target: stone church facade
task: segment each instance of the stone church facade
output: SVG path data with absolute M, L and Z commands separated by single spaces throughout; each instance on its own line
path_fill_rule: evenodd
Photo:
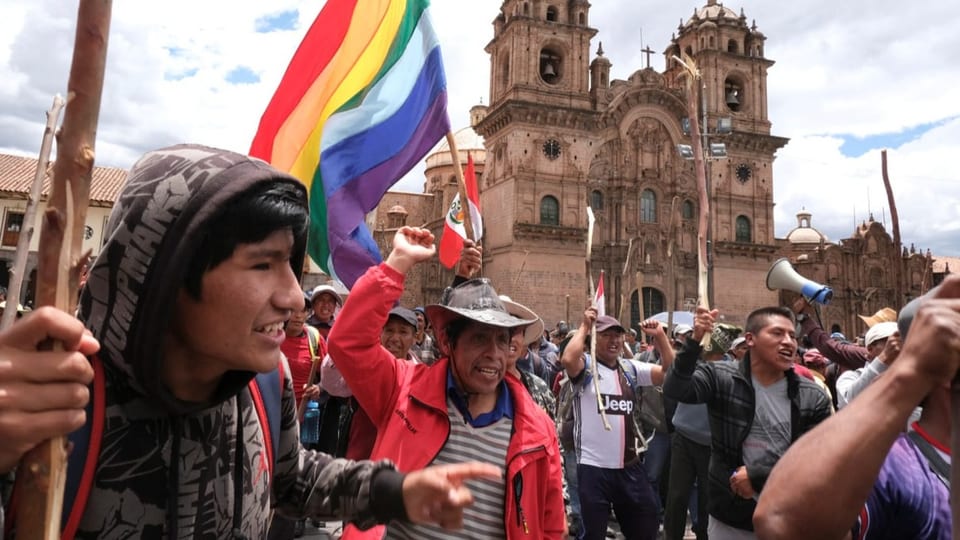
M 484 276 L 491 278 L 500 292 L 534 308 L 550 326 L 560 319 L 578 321 L 589 297 L 585 268 L 588 204 L 597 216 L 590 255 L 594 281 L 605 271 L 606 311 L 633 326 L 642 318 L 662 311 L 691 309 L 697 301 L 697 225 L 699 205 L 694 164 L 678 152 L 678 145 L 690 144 L 682 67 L 672 58 L 687 54 L 703 72 L 700 119 L 707 148 L 722 142 L 726 156 L 709 159 L 711 305 L 720 307 L 727 321 L 741 324 L 751 309 L 780 302 L 780 293 L 765 288 L 765 276 L 773 262 L 782 256 L 797 257 L 792 242 L 774 239 L 772 166 L 776 151 L 789 141 L 773 134 L 767 106 L 767 71 L 775 63 L 764 55 L 766 37 L 745 16 L 710 0 L 680 26 L 663 52 L 668 69 L 661 73 L 648 65 L 623 80 L 611 80 L 611 64 L 589 23 L 591 6 L 587 0 L 504 0 L 493 24 L 493 36 L 486 49 L 490 56 L 489 105 L 471 109 L 471 126 L 455 134 L 463 164 L 469 152 L 476 160 L 484 221 Z M 423 195 L 389 193 L 367 221 L 386 253 L 395 228 L 404 223 L 427 226 L 439 236 L 445 213 L 457 188 L 449 151 L 444 141 L 427 159 Z M 435 262 L 420 266 L 411 277 L 404 302 L 413 306 L 436 301 L 453 274 Z M 390 209 L 419 216 L 391 222 Z M 834 317 L 841 324 L 852 323 L 850 308 Z

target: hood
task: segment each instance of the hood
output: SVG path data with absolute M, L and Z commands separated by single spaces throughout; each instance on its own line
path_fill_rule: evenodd
M 177 399 L 160 383 L 163 341 L 173 313 L 178 292 L 184 284 L 188 266 L 202 240 L 207 225 L 237 196 L 264 182 L 285 180 L 303 187 L 299 181 L 256 159 L 223 150 L 195 145 L 179 145 L 147 153 L 132 168 L 108 220 L 102 250 L 91 266 L 79 303 L 79 316 L 101 344 L 100 356 L 106 365 L 123 378 L 135 392 L 141 393 L 172 413 L 185 413 L 204 408 L 233 396 L 255 376 L 254 372 L 227 372 L 211 404 L 186 403 Z M 291 263 L 298 277 L 303 265 L 303 253 L 295 253 Z

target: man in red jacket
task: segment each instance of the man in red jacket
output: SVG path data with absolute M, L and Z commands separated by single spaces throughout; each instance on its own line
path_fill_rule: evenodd
M 432 258 L 436 250 L 433 235 L 426 229 L 403 227 L 395 235 L 393 249 L 385 263 L 370 269 L 356 283 L 330 335 L 329 352 L 360 405 L 378 428 L 372 459 L 391 459 L 402 472 L 435 464 L 479 460 L 501 467 L 505 473 L 501 479 L 470 482 L 476 503 L 464 515 L 464 530 L 457 534 L 430 527 L 394 522 L 365 532 L 348 527 L 342 538 L 427 538 L 564 538 L 566 526 L 561 483 L 561 463 L 555 430 L 548 416 L 535 404 L 516 376 L 505 376 L 511 330 L 535 323 L 509 314 L 487 279 L 471 279 L 445 292 L 445 303 L 426 307 L 427 316 L 434 329 L 442 358 L 431 366 L 398 360 L 380 344 L 379 334 L 389 312 L 402 293 L 405 275 L 415 264 Z

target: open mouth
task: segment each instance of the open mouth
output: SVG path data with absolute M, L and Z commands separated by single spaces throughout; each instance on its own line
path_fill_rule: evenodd
M 279 332 L 283 331 L 284 324 L 282 321 L 275 323 L 270 324 L 257 328 L 255 328 L 255 332 L 273 335 Z

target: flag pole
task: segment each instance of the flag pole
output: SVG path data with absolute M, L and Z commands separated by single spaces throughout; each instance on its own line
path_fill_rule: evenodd
M 446 136 L 454 167 L 455 172 L 458 182 L 458 190 L 460 198 L 460 203 L 463 214 L 465 234 L 468 240 L 475 240 L 472 219 L 463 171 L 458 149 L 453 132 L 448 132 Z
M 81 0 L 79 4 L 74 48 L 68 83 L 67 101 L 62 129 L 58 137 L 58 154 L 54 167 L 48 206 L 43 216 L 38 257 L 37 305 L 51 305 L 68 313 L 75 312 L 81 262 L 86 257 L 80 255 L 83 239 L 95 153 L 95 141 L 101 102 L 112 5 L 111 0 Z M 18 498 L 15 518 L 18 538 L 30 540 L 52 540 L 60 537 L 67 450 L 65 437 L 59 436 L 41 443 L 23 457 L 17 470 Z M 53 343 L 52 348 L 61 349 L 63 344 Z

